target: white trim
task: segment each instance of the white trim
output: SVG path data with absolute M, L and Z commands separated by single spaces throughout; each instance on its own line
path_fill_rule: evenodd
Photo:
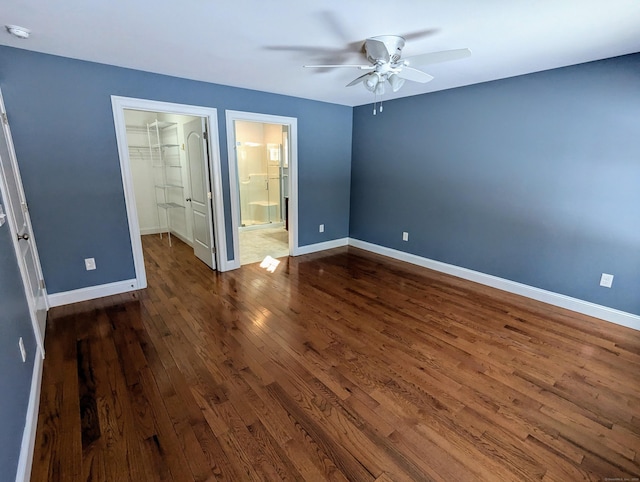
M 297 249 L 294 256 L 304 255 L 321 251 L 349 245 L 350 239 L 348 237 L 343 238 L 302 246 Z
M 59 293 L 49 294 L 49 298 L 50 306 L 53 307 L 65 305 L 94 299 L 123 293 L 137 290 L 137 279 L 130 279 L 122 281 L 88 287 Z
M 214 232 L 216 244 L 216 266 L 219 271 L 226 271 L 230 269 L 227 262 L 226 238 L 222 182 L 220 162 L 219 135 L 217 119 L 217 109 L 206 107 L 116 96 L 111 96 L 112 108 L 118 148 L 129 228 L 136 278 L 136 289 L 142 289 L 147 286 L 147 282 L 137 213 L 135 201 L 135 197 L 128 150 L 124 109 L 140 110 L 201 117 L 206 119 L 209 133 L 208 142 L 211 176 L 213 191 L 213 210 Z
M 145 235 L 151 235 L 163 233 L 166 233 L 167 229 L 165 228 L 161 228 L 155 227 L 157 228 L 148 228 L 140 229 L 140 234 L 144 236 Z M 176 233 L 171 233 L 174 234 Z
M 349 245 L 379 254 L 471 281 L 563 308 L 637 330 L 640 330 L 640 316 L 542 289 L 453 265 L 437 261 L 363 241 L 350 238 Z
M 38 310 L 37 301 L 33 296 L 32 289 L 29 282 L 31 278 L 21 256 L 18 238 L 18 227 L 13 212 L 20 210 L 13 205 L 13 201 L 9 191 L 5 171 L 2 160 L 0 158 L 0 194 L 7 208 L 5 212 L 18 265 L 27 301 L 32 327 L 37 344 L 43 357 L 45 352 L 44 340 L 45 332 L 40 330 L 39 322 L 36 314 Z M 9 157 L 5 162 L 11 165 L 11 169 L 17 185 L 19 201 L 27 206 L 23 185 L 10 127 L 8 123 L 2 123 L 1 129 L 7 146 Z M 27 231 L 30 236 L 30 249 L 39 279 L 44 280 L 42 269 L 29 211 L 28 209 L 23 212 L 24 220 L 27 224 Z M 49 310 L 50 306 L 46 286 L 42 291 L 45 312 Z M 6 115 L 6 109 L 2 92 L 0 88 L 0 112 Z M 46 329 L 46 317 L 45 319 L 45 331 Z
M 35 443 L 42 380 L 43 358 L 44 358 L 39 348 L 35 352 L 31 387 L 21 447 L 16 476 L 16 482 L 29 482 L 30 478 L 33 459 Z
M 235 133 L 234 124 L 236 120 L 285 125 L 289 126 L 289 143 L 290 147 L 289 170 L 289 209 L 288 213 L 289 223 L 289 237 L 288 241 L 289 247 L 289 254 L 293 256 L 298 255 L 298 171 L 297 118 L 266 114 L 239 111 L 225 110 L 226 120 L 229 176 L 234 258 L 233 262 L 236 267 L 240 268 L 240 254 L 238 230 L 240 226 L 239 199 L 237 172 L 237 165 L 235 151 Z

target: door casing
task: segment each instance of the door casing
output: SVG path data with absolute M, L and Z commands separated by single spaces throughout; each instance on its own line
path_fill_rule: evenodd
M 225 271 L 235 268 L 227 260 L 226 240 L 220 158 L 217 117 L 217 109 L 205 107 L 117 96 L 111 96 L 112 105 L 125 199 L 131 243 L 133 253 L 136 278 L 136 289 L 144 289 L 147 285 L 147 281 L 135 200 L 135 196 L 127 143 L 126 126 L 124 113 L 125 109 L 139 110 L 202 117 L 206 119 L 208 134 L 207 144 L 209 157 L 209 174 L 212 186 L 213 215 L 214 233 L 216 249 L 216 263 L 218 271 Z
M 273 124 L 287 125 L 289 129 L 289 147 L 290 151 L 289 164 L 289 228 L 288 235 L 289 253 L 293 256 L 300 254 L 298 243 L 298 169 L 297 136 L 297 118 L 247 112 L 226 110 L 226 118 L 227 138 L 231 209 L 234 255 L 234 266 L 240 267 L 239 229 L 240 223 L 240 199 L 238 185 L 238 176 L 236 154 L 235 127 L 235 121 L 248 121 Z

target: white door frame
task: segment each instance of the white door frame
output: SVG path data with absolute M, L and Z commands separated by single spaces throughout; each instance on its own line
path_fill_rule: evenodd
M 227 261 L 226 239 L 224 213 L 217 117 L 217 109 L 198 106 L 116 96 L 111 96 L 112 107 L 123 183 L 128 222 L 136 276 L 136 289 L 144 289 L 147 285 L 146 274 L 136 206 L 134 188 L 130 165 L 124 110 L 128 109 L 203 117 L 207 120 L 210 171 L 213 193 L 213 210 L 214 234 L 216 246 L 216 264 L 219 271 L 225 271 L 232 269 Z
M 298 163 L 297 140 L 297 118 L 249 112 L 226 110 L 226 119 L 231 208 L 234 255 L 234 267 L 240 267 L 240 254 L 238 230 L 240 225 L 240 216 L 239 209 L 240 203 L 238 181 L 234 121 L 248 121 L 273 124 L 287 125 L 289 129 L 289 145 L 290 149 L 289 166 L 289 202 L 288 207 L 289 229 L 288 234 L 289 254 L 295 256 L 299 254 L 298 239 Z
M 41 332 L 37 314 L 38 309 L 49 310 L 49 304 L 36 243 L 28 210 L 10 128 L 6 115 L 6 111 L 2 94 L 0 89 L 0 111 L 2 115 L 1 123 L 4 137 L 6 141 L 9 158 L 0 161 L 0 190 L 5 207 L 5 211 L 22 281 L 29 308 L 30 316 L 37 346 L 42 358 L 45 356 L 44 338 L 45 333 Z M 16 225 L 16 220 L 13 214 L 13 210 L 23 210 L 27 233 L 30 237 L 26 242 L 30 243 L 30 249 L 42 292 L 42 302 L 45 306 L 38 306 L 38 300 L 34 298 L 29 279 L 29 273 L 22 259 L 18 236 L 20 227 Z M 2 163 L 9 165 L 15 179 L 19 199 L 11 199 L 9 190 Z M 14 206 L 17 201 L 22 206 Z

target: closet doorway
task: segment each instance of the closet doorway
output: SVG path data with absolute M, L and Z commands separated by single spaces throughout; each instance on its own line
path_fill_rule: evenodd
M 177 239 L 191 247 L 196 257 L 213 269 L 227 270 L 221 181 L 216 116 L 214 109 L 116 97 L 112 97 L 125 194 L 138 288 L 146 287 L 146 274 L 144 270 L 141 236 L 150 235 L 161 237 L 168 250 Z
M 203 118 L 176 114 L 125 109 L 124 114 L 126 125 L 128 149 L 140 230 L 141 235 L 158 235 L 166 238 L 167 247 L 172 247 L 172 237 L 176 237 L 193 248 L 195 256 L 215 270 L 212 210 L 209 196 L 211 192 L 208 171 L 209 164 L 205 140 L 206 126 Z
M 229 142 L 233 149 L 233 156 L 230 152 L 230 172 L 235 174 L 235 181 L 230 184 L 235 187 L 237 213 L 235 230 L 239 252 L 239 259 L 241 265 L 265 261 L 266 257 L 279 258 L 290 255 L 293 251 L 290 240 L 296 227 L 292 220 L 291 157 L 291 119 L 260 115 L 256 118 L 244 113 L 228 113 L 227 118 Z

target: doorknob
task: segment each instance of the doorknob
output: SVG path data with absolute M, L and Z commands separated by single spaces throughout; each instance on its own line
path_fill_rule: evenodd
M 20 240 L 25 240 L 25 241 L 29 240 L 29 235 L 26 231 L 25 233 L 17 235 L 19 241 Z

